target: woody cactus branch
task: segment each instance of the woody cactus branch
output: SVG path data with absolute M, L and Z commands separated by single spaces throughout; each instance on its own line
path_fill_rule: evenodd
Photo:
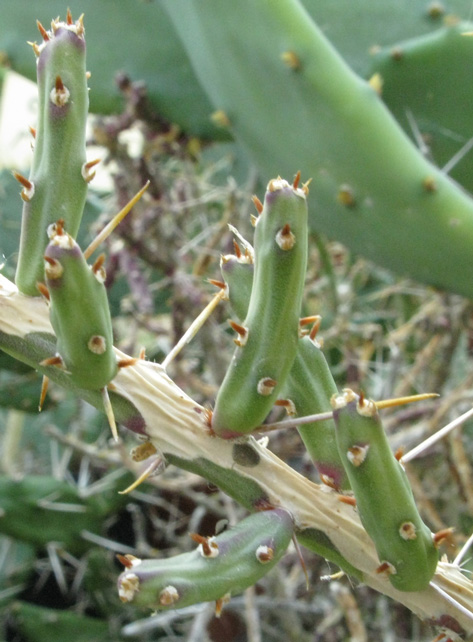
M 460 568 L 442 559 L 438 564 L 433 579 L 438 589 L 431 585 L 422 591 L 406 592 L 396 590 L 387 577 L 376 572 L 380 562 L 374 544 L 364 529 L 354 507 L 343 502 L 335 491 L 311 482 L 293 470 L 252 437 L 248 437 L 243 444 L 211 436 L 205 411 L 170 379 L 160 365 L 140 359 L 133 365 L 119 371 L 114 381 L 114 392 L 111 396 L 116 417 L 137 433 L 146 436 L 170 463 L 201 475 L 252 511 L 262 507 L 282 507 L 291 513 L 299 541 L 308 548 L 335 562 L 359 580 L 405 605 L 423 619 L 428 619 L 440 624 L 456 623 L 459 629 L 473 634 L 473 583 L 461 573 Z M 55 339 L 49 320 L 46 302 L 23 296 L 11 282 L 3 278 L 0 282 L 0 348 L 42 371 L 41 360 L 50 353 Z M 67 384 L 98 407 L 102 407 L 101 394 L 79 389 L 69 380 Z M 57 370 L 49 374 L 53 380 L 64 383 L 67 376 Z M 250 457 L 242 457 L 237 445 L 243 445 L 252 452 Z M 456 603 L 448 600 L 449 595 Z

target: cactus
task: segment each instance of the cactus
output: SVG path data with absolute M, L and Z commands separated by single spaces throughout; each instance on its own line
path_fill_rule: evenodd
M 88 92 L 86 75 L 84 29 L 81 19 L 74 23 L 69 13 L 66 22 L 52 21 L 51 31 L 47 31 L 38 23 L 43 40 L 41 45 L 32 44 L 37 58 L 37 71 L 39 94 L 39 115 L 32 169 L 28 179 L 16 173 L 17 178 L 23 187 L 21 195 L 24 202 L 19 256 L 15 281 L 20 291 L 31 296 L 37 294 L 36 283 L 42 281 L 44 268 L 43 256 L 47 241 L 46 230 L 49 225 L 62 218 L 71 236 L 76 236 L 84 209 L 88 182 L 93 176 L 85 157 L 85 127 L 88 110 Z
M 235 323 L 231 324 L 238 334 L 235 353 L 218 393 L 212 418 L 212 429 L 217 435 L 227 438 L 250 432 L 263 421 L 276 400 L 294 360 L 297 348 L 300 310 L 307 260 L 307 209 L 306 198 L 307 188 L 298 188 L 299 174 L 292 186 L 282 179 L 270 180 L 265 196 L 264 205 L 258 204 L 259 216 L 256 221 L 255 244 L 255 272 L 247 315 L 242 325 Z
M 392 453 L 381 424 L 375 403 L 359 397 L 348 388 L 342 395 L 335 395 L 332 401 L 336 426 L 337 445 L 355 495 L 357 507 L 363 524 L 375 544 L 380 560 L 378 572 L 386 574 L 394 587 L 401 591 L 421 591 L 427 588 L 435 572 L 439 556 L 432 534 L 419 515 L 408 480 L 403 469 Z
M 471 199 L 443 173 L 425 159 L 408 138 L 385 107 L 375 88 L 354 74 L 344 62 L 297 0 L 277 5 L 273 2 L 240 0 L 228 8 L 216 0 L 174 1 L 164 3 L 188 52 L 195 71 L 217 110 L 226 113 L 231 133 L 246 146 L 259 169 L 266 175 L 289 172 L 296 165 L 305 176 L 313 177 L 313 189 L 317 195 L 316 208 L 310 218 L 313 228 L 335 238 L 366 257 L 388 268 L 430 284 L 469 296 L 473 294 L 471 283 L 471 247 L 473 243 L 473 205 Z
M 246 518 L 236 526 L 215 537 L 192 536 L 200 545 L 193 551 L 163 560 L 144 560 L 122 556 L 121 560 L 127 568 L 118 579 L 119 596 L 124 601 L 158 610 L 179 608 L 204 601 L 217 601 L 217 614 L 230 596 L 239 593 L 259 580 L 282 558 L 293 536 L 293 520 L 285 509 L 274 509 L 257 513 Z
M 326 410 L 330 407 L 330 399 L 337 391 L 336 385 L 320 345 L 312 332 L 300 338 L 297 345 L 297 353 L 286 381 L 280 395 L 290 404 L 292 412 L 297 416 L 313 415 Z M 332 418 L 326 420 L 298 426 L 298 431 L 321 479 L 339 489 L 349 489 L 350 485 L 346 472 L 339 455 L 335 437 L 335 426 Z M 241 321 L 246 317 L 250 298 L 253 279 L 253 253 L 248 244 L 243 254 L 236 244 L 237 255 L 224 255 L 220 263 L 222 275 L 226 284 L 227 294 L 231 306 Z
M 382 99 L 402 126 L 416 136 L 420 149 L 440 167 L 463 185 L 469 192 L 473 187 L 469 157 L 465 155 L 469 149 L 468 142 L 471 135 L 470 97 L 464 89 L 469 83 L 468 65 L 464 63 L 471 59 L 472 39 L 463 35 L 471 29 L 471 24 L 452 19 L 445 26 L 425 36 L 394 42 L 374 53 L 370 73 L 379 73 L 382 79 Z M 465 154 L 454 162 L 455 156 L 462 149 L 461 142 L 466 143 Z M 455 103 L 455 111 L 449 107 Z

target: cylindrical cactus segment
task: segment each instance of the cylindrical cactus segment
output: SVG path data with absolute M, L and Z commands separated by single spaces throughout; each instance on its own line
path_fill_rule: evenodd
M 219 602 L 243 591 L 257 582 L 282 558 L 292 538 L 294 527 L 292 518 L 286 510 L 278 508 L 253 514 L 234 527 L 215 537 L 202 539 L 197 549 L 174 557 L 158 560 L 139 560 L 128 556 L 121 558 L 127 569 L 118 577 L 118 590 L 120 598 L 124 601 L 158 610 L 179 608 L 205 601 L 215 601 Z
M 63 219 L 67 230 L 74 238 L 77 234 L 85 203 L 88 181 L 92 177 L 87 174 L 85 147 L 85 131 L 88 108 L 88 93 L 86 71 L 84 29 L 82 21 L 73 22 L 69 14 L 67 22 L 53 21 L 50 32 L 39 26 L 44 40 L 42 44 L 33 46 L 37 59 L 37 74 L 39 98 L 38 123 L 34 144 L 33 164 L 27 186 L 23 183 L 22 197 L 24 201 L 19 256 L 16 275 L 16 284 L 20 291 L 31 296 L 37 295 L 36 283 L 43 280 L 43 256 L 47 241 L 46 228 L 59 218 Z
M 330 406 L 330 398 L 338 391 L 324 355 L 317 341 L 307 334 L 298 341 L 297 354 L 280 395 L 292 401 L 297 416 L 311 415 L 327 410 Z M 339 455 L 335 437 L 335 426 L 332 418 L 324 421 L 298 426 L 298 431 L 311 458 L 321 478 L 338 489 L 345 490 L 350 487 L 349 481 Z M 251 255 L 226 255 L 222 257 L 220 265 L 222 275 L 226 285 L 229 302 L 233 310 L 241 321 L 247 314 L 253 279 L 254 267 Z
M 375 544 L 380 562 L 379 571 L 387 574 L 392 585 L 400 591 L 420 591 L 426 589 L 435 572 L 438 560 L 438 552 L 434 544 L 431 531 L 423 522 L 418 512 L 408 480 L 402 467 L 391 451 L 374 402 L 360 397 L 350 390 L 346 390 L 341 394 L 333 397 L 332 402 L 338 448 L 353 490 L 362 523 Z
M 273 405 L 294 361 L 299 337 L 299 319 L 307 258 L 307 187 L 298 188 L 298 178 L 292 186 L 282 178 L 270 180 L 266 191 L 263 209 L 257 219 L 254 242 L 255 258 L 254 276 L 247 316 L 242 325 L 231 324 L 238 334 L 237 347 L 223 382 L 218 393 L 212 419 L 212 428 L 217 435 L 228 438 L 251 432 L 262 423 Z
M 80 248 L 73 238 L 62 229 L 62 224 L 59 222 L 50 228 L 51 238 L 45 252 L 45 277 L 50 300 L 50 319 L 57 337 L 57 351 L 64 366 L 77 386 L 84 389 L 97 390 L 103 389 L 111 381 L 118 371 L 117 363 L 113 348 L 112 326 L 107 296 L 104 284 L 105 273 L 99 259 L 91 268 L 85 260 Z

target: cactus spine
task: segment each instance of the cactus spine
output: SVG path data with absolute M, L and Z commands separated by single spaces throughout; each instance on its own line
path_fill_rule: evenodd
M 85 157 L 85 127 L 88 108 L 88 94 L 85 61 L 84 27 L 81 18 L 74 23 L 69 12 L 67 22 L 53 20 L 50 32 L 37 23 L 43 38 L 43 44 L 33 46 L 37 59 L 37 75 L 39 95 L 39 116 L 32 167 L 29 179 L 16 175 L 23 187 L 21 195 L 24 201 L 19 256 L 15 282 L 21 292 L 32 296 L 37 295 L 36 282 L 42 281 L 44 268 L 43 254 L 47 243 L 46 228 L 58 219 L 63 219 L 68 232 L 75 238 L 78 230 L 84 207 L 88 181 L 93 177 Z
M 140 560 L 131 556 L 122 556 L 121 560 L 127 568 L 118 579 L 119 596 L 123 601 L 160 610 L 179 608 L 204 601 L 217 601 L 217 615 L 231 595 L 238 594 L 261 579 L 283 556 L 292 538 L 294 527 L 292 518 L 286 510 L 279 508 L 256 513 L 246 518 L 236 526 L 215 537 L 207 538 L 192 536 L 200 544 L 194 551 L 162 560 Z
M 347 388 L 342 395 L 336 395 L 332 401 L 337 429 L 336 433 L 339 452 L 354 492 L 361 521 L 375 544 L 380 562 L 378 572 L 385 573 L 394 587 L 401 591 L 421 591 L 427 588 L 436 570 L 439 555 L 433 540 L 432 534 L 419 515 L 408 480 L 403 469 L 392 453 L 387 440 L 374 403 L 358 396 Z
M 255 272 L 247 316 L 242 325 L 233 322 L 232 327 L 238 332 L 237 347 L 217 397 L 212 419 L 212 429 L 217 435 L 228 438 L 247 433 L 262 423 L 275 401 L 295 358 L 299 333 L 299 317 L 307 260 L 307 187 L 298 188 L 299 174 L 292 185 L 279 178 L 269 182 L 261 212 L 256 222 L 255 241 Z

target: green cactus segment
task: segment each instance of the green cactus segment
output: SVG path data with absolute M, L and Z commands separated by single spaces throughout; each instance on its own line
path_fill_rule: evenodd
M 330 398 L 337 393 L 337 388 L 322 350 L 318 343 L 309 336 L 304 336 L 299 340 L 297 355 L 285 385 L 282 391 L 282 396 L 291 400 L 294 404 L 297 415 L 301 417 L 326 411 L 330 406 Z M 321 478 L 340 490 L 346 490 L 350 488 L 350 482 L 340 457 L 336 440 L 334 419 L 330 419 L 310 424 L 298 426 L 298 431 L 311 458 Z
M 105 272 L 99 263 L 89 267 L 78 245 L 71 236 L 63 231 L 61 224 L 52 227 L 50 244 L 46 247 L 45 257 L 46 265 L 45 269 L 46 281 L 50 299 L 50 319 L 57 337 L 57 351 L 65 368 L 77 386 L 91 390 L 101 390 L 114 378 L 118 370 L 117 362 L 113 347 L 112 325 L 106 291 L 104 284 Z
M 317 196 L 317 212 L 311 219 L 312 226 L 385 267 L 425 282 L 469 296 L 473 295 L 472 269 L 473 221 L 473 202 L 456 184 L 423 157 L 389 112 L 373 87 L 352 72 L 297 0 L 276 3 L 263 0 L 235 0 L 229 5 L 218 0 L 172 0 L 164 3 L 188 52 L 196 73 L 216 108 L 226 112 L 234 136 L 246 146 L 261 172 L 270 176 L 276 171 L 285 173 L 297 166 L 304 175 L 314 178 L 311 188 Z M 349 204 L 339 193 L 352 195 Z M 298 64 L 288 65 L 289 53 Z
M 206 601 L 217 601 L 220 605 L 232 595 L 240 593 L 260 580 L 282 558 L 293 536 L 294 524 L 290 515 L 285 509 L 274 509 L 253 514 L 234 527 L 215 537 L 203 538 L 197 549 L 191 552 L 160 560 L 140 560 L 126 556 L 123 561 L 128 568 L 118 579 L 119 596 L 124 601 L 158 610 L 175 609 Z
M 68 483 L 51 477 L 30 475 L 19 481 L 6 476 L 0 475 L 0 533 L 30 544 L 37 548 L 45 548 L 49 542 L 56 542 L 71 552 L 82 552 L 90 547 L 80 534 L 85 530 L 98 534 L 103 533 L 104 520 L 124 505 L 127 501 L 116 492 L 115 487 L 100 494 L 83 498 L 78 489 Z
M 299 319 L 307 259 L 307 212 L 306 189 L 293 186 L 281 179 L 275 179 L 269 182 L 262 211 L 256 222 L 255 241 L 255 271 L 248 312 L 242 326 L 234 326 L 239 335 L 235 352 L 217 397 L 212 419 L 212 428 L 217 435 L 228 438 L 250 432 L 262 423 L 275 402 L 295 358 L 299 333 Z
M 47 241 L 46 228 L 61 217 L 72 237 L 76 237 L 85 204 L 88 180 L 85 150 L 85 131 L 88 108 L 84 31 L 81 20 L 71 24 L 53 21 L 51 31 L 45 32 L 43 44 L 33 46 L 37 56 L 37 71 L 39 98 L 38 123 L 34 145 L 33 163 L 29 179 L 23 179 L 22 197 L 24 201 L 19 256 L 16 275 L 16 284 L 21 292 L 32 296 L 37 295 L 36 283 L 42 280 L 44 267 L 43 256 Z
M 330 406 L 330 399 L 338 391 L 324 355 L 318 343 L 308 335 L 299 339 L 296 356 L 281 393 L 282 397 L 293 402 L 297 416 L 304 416 L 326 411 Z M 345 490 L 350 488 L 347 475 L 340 459 L 336 442 L 334 423 L 332 419 L 298 427 L 298 431 L 311 458 L 320 476 L 331 483 L 338 489 Z M 241 256 L 227 255 L 221 258 L 221 272 L 227 288 L 230 305 L 241 321 L 246 316 L 251 292 L 254 271 L 252 259 L 245 254 Z
M 360 398 L 350 390 L 345 390 L 342 395 L 332 398 L 338 448 L 354 492 L 361 520 L 376 547 L 380 562 L 379 572 L 385 572 L 394 587 L 401 591 L 420 591 L 426 589 L 435 572 L 438 560 L 438 552 L 434 544 L 431 532 L 423 522 L 418 512 L 409 483 L 403 469 L 392 453 L 374 403 Z
M 471 76 L 470 70 L 473 57 L 473 38 L 462 35 L 473 29 L 472 23 L 456 22 L 425 36 L 411 39 L 380 50 L 373 57 L 371 73 L 379 73 L 382 78 L 382 99 L 406 131 L 424 138 L 424 142 L 420 141 L 438 166 L 443 167 L 471 137 L 472 126 L 471 107 L 472 100 L 466 88 L 470 86 Z M 470 191 L 473 187 L 471 153 L 467 155 L 448 173 Z M 415 133 L 413 126 L 419 128 Z

